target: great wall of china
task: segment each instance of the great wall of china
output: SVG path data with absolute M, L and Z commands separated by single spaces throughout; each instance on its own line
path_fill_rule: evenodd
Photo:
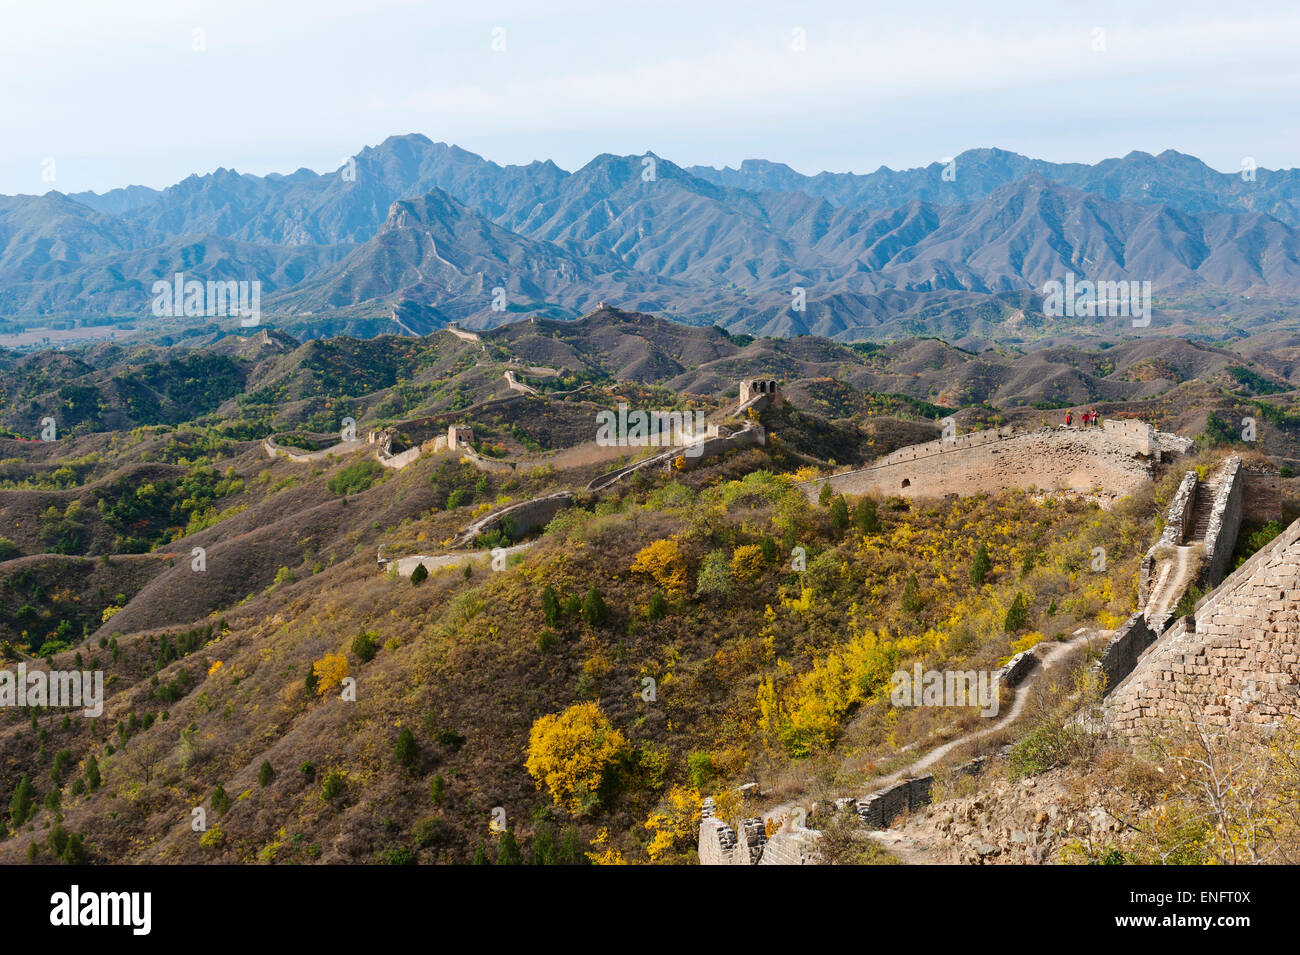
M 1165 454 L 1185 452 L 1192 442 L 1137 421 L 1106 420 L 1101 428 L 1057 428 L 1015 432 L 1010 428 L 971 432 L 899 449 L 866 467 L 808 482 L 802 487 L 814 500 L 826 484 L 836 493 L 912 497 L 937 497 L 974 494 L 994 488 L 1087 494 L 1114 501 L 1133 492 L 1151 479 L 1152 468 Z
M 1247 473 L 1238 458 L 1229 458 L 1206 480 L 1189 470 L 1167 508 L 1161 537 L 1142 558 L 1139 574 L 1139 609 L 1114 633 L 1080 632 L 1068 644 L 1041 645 L 1014 658 L 1001 673 L 1005 686 L 1034 679 L 1074 648 L 1100 643 L 1093 666 L 1104 676 L 1107 690 L 1099 715 L 1081 720 L 1090 730 L 1134 736 L 1152 732 L 1196 706 L 1210 724 L 1275 723 L 1282 713 L 1296 713 L 1300 676 L 1300 520 L 1230 575 L 1227 571 L 1244 515 L 1254 500 L 1257 511 L 1276 501 L 1277 487 L 1268 477 Z M 803 483 L 802 490 L 815 500 L 827 484 L 835 493 L 931 498 L 1011 489 L 1084 495 L 1106 506 L 1152 481 L 1156 463 L 1189 450 L 1194 442 L 1134 420 L 1106 420 L 1101 427 L 978 431 L 898 449 L 867 466 Z M 785 807 L 741 820 L 738 831 L 713 814 L 710 800 L 701 814 L 697 854 L 704 865 L 817 864 L 820 831 L 806 826 L 807 811 Z M 854 811 L 868 830 L 880 830 L 929 803 L 935 777 L 927 770 L 963 739 L 946 744 L 880 783 L 867 796 L 836 799 L 836 811 Z M 766 444 L 766 430 L 753 419 L 734 432 L 714 423 L 702 439 L 652 454 L 599 475 L 581 490 L 588 494 L 603 492 L 637 471 L 690 466 L 740 448 Z M 482 470 L 512 469 L 517 465 L 474 453 L 470 428 L 452 424 L 447 434 L 393 456 L 390 432 L 371 432 L 366 443 L 352 440 L 318 452 L 290 452 L 267 439 L 266 453 L 307 462 L 377 444 L 374 456 L 388 467 L 404 468 L 426 454 L 457 450 Z M 566 490 L 511 504 L 474 520 L 452 539 L 453 548 L 470 548 L 480 535 L 503 527 L 520 536 L 544 525 L 577 497 Z M 483 550 L 462 549 L 442 554 L 379 558 L 380 570 L 407 575 L 420 563 L 431 571 L 488 558 Z M 743 381 L 732 418 L 784 402 L 777 383 L 766 379 Z M 1193 585 L 1211 589 L 1192 613 L 1174 620 L 1175 607 Z M 513 394 L 496 402 L 543 396 L 527 393 L 508 377 Z M 955 769 L 976 774 L 987 764 L 983 756 Z M 1022 696 L 1019 692 L 1007 720 L 1015 719 Z M 511 554 L 531 546 L 526 543 L 503 549 Z
M 1254 499 L 1256 513 L 1270 513 L 1277 496 L 1275 480 L 1246 472 L 1239 457 L 1229 457 L 1208 479 L 1188 470 L 1168 507 L 1160 540 L 1144 555 L 1139 572 L 1139 608 L 1102 646 L 1093 667 L 1105 676 L 1105 696 L 1097 714 L 1083 714 L 1079 723 L 1091 731 L 1135 737 L 1157 734 L 1197 713 L 1210 727 L 1240 724 L 1275 727 L 1283 717 L 1300 714 L 1300 520 L 1232 572 L 1228 572 L 1243 518 Z M 803 490 L 814 499 L 826 484 L 836 493 L 936 497 L 1008 488 L 1084 494 L 1099 500 L 1117 500 L 1151 480 L 1154 465 L 1167 455 L 1187 452 L 1193 442 L 1134 421 L 1106 421 L 1103 428 L 980 432 L 900 449 L 869 466 L 806 483 Z M 701 865 L 817 865 L 820 831 L 806 826 L 807 809 L 784 806 L 741 820 L 736 828 L 717 818 L 708 799 L 699 819 L 698 855 Z M 926 769 L 937 763 L 938 749 L 880 783 L 866 798 L 837 798 L 835 811 L 856 813 L 868 834 L 928 805 L 935 779 Z M 1002 680 L 1008 686 L 1041 672 L 1048 657 L 1064 648 L 1040 645 L 1012 660 Z M 1193 586 L 1209 589 L 1190 614 L 1174 619 L 1175 608 Z M 956 767 L 956 772 L 977 773 L 985 767 L 987 756 Z M 1080 631 L 1070 643 L 1092 645 L 1094 634 Z M 946 752 L 987 729 L 939 747 Z

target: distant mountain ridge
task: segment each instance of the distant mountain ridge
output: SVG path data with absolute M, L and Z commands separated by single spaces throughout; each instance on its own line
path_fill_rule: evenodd
M 201 278 L 261 280 L 269 322 L 278 319 L 303 335 L 376 331 L 400 311 L 433 328 L 452 320 L 487 328 L 533 312 L 573 318 L 605 300 L 684 321 L 767 335 L 819 334 L 843 340 L 934 332 L 959 341 L 1019 339 L 1057 331 L 1036 312 L 1042 284 L 1072 271 L 1082 278 L 1150 280 L 1163 305 L 1253 297 L 1285 303 L 1300 297 L 1300 171 L 1257 169 L 1253 179 L 1218 172 L 1179 152 L 1136 153 L 1092 165 L 1050 163 L 995 149 L 977 149 L 920 169 L 804 176 L 779 163 L 749 159 L 737 169 L 682 168 L 659 156 L 599 156 L 572 174 L 547 161 L 505 166 L 414 133 L 365 148 L 335 173 L 251 176 L 223 168 L 158 191 L 138 186 L 97 194 L 0 197 L 0 317 L 118 315 L 148 320 L 149 286 L 182 270 Z

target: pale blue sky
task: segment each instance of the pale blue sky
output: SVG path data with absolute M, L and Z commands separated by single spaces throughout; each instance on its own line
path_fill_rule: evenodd
M 680 164 L 734 165 L 751 156 L 786 162 L 804 173 L 918 166 L 976 146 L 997 146 L 1056 161 L 1092 161 L 1134 150 L 1178 149 L 1233 172 L 1248 155 L 1267 168 L 1300 166 L 1300 7 L 1287 3 L 1113 2 L 1005 2 L 979 10 L 968 2 L 877 3 L 654 0 L 634 5 L 602 0 L 445 2 L 405 0 L 5 0 L 0 54 L 0 193 L 71 192 L 137 183 L 159 187 L 220 166 L 256 173 L 336 169 L 345 157 L 394 133 L 420 132 L 504 163 L 549 158 L 572 170 L 601 152 L 656 153 Z M 496 29 L 504 30 L 505 51 L 492 50 Z M 807 48 L 795 50 L 796 30 L 803 30 Z M 54 182 L 41 179 L 53 158 Z

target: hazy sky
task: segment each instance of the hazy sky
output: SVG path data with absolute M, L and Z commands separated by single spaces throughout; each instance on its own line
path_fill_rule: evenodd
M 336 169 L 346 157 L 393 134 L 420 132 L 504 163 L 549 158 L 572 170 L 601 152 L 658 154 L 680 164 L 734 165 L 751 156 L 786 162 L 803 172 L 907 168 L 980 146 L 999 146 L 1040 158 L 1089 162 L 1139 149 L 1188 151 L 1221 170 L 1236 171 L 1246 156 L 1269 168 L 1300 166 L 1300 8 L 1293 3 L 1107 2 L 1002 2 L 985 11 L 968 2 L 834 2 L 546 0 L 519 2 L 407 0 L 0 0 L 0 193 L 71 192 L 137 183 L 159 187 L 221 166 L 257 173 Z

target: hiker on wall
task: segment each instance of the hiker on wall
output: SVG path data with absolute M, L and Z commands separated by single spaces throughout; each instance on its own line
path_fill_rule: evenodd
M 1073 424 L 1073 414 L 1072 410 L 1067 412 L 1065 419 L 1065 423 L 1067 427 L 1071 427 Z

